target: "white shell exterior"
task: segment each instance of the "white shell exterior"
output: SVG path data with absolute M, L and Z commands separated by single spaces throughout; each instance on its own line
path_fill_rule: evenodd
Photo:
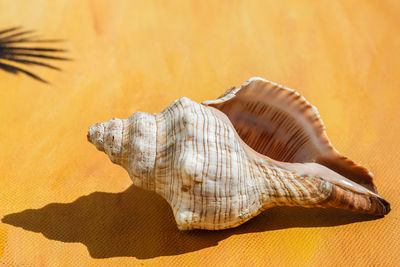
M 320 173 L 315 163 L 312 167 L 297 167 L 296 163 L 279 163 L 254 151 L 243 143 L 225 115 L 216 110 L 183 97 L 173 103 L 160 113 L 152 114 L 137 112 L 127 119 L 123 120 L 113 118 L 107 122 L 91 126 L 87 138 L 100 150 L 105 152 L 113 162 L 125 168 L 136 186 L 154 191 L 163 197 L 170 204 L 179 229 L 186 230 L 197 228 L 215 230 L 238 226 L 268 208 L 281 205 L 311 207 L 327 207 L 331 206 L 369 213 L 365 205 L 369 205 L 371 198 L 380 198 L 369 190 L 356 192 L 351 186 L 346 189 L 343 185 L 316 175 Z M 342 206 L 346 201 L 357 201 L 358 205 Z
M 249 157 L 238 138 L 234 129 L 222 121 L 209 109 L 202 105 L 185 98 L 181 98 L 161 113 L 156 115 L 160 131 L 158 133 L 156 171 L 155 175 L 156 185 L 155 191 L 164 197 L 171 204 L 179 229 L 201 228 L 208 229 L 223 229 L 238 225 L 257 214 L 267 206 L 294 201 L 292 205 L 304 205 L 308 203 L 317 203 L 328 196 L 330 188 L 326 182 L 326 189 L 318 194 L 301 196 L 297 191 L 299 183 L 294 179 L 293 174 L 268 165 L 264 160 Z M 287 190 L 277 190 L 281 183 L 288 184 Z M 287 197 L 291 194 L 298 197 Z M 164 140 L 165 137 L 174 137 Z

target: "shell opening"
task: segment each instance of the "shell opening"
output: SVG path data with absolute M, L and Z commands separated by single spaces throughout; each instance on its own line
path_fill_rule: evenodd
M 225 113 L 232 123 L 238 134 L 247 145 L 259 153 L 277 161 L 292 163 L 317 163 L 375 193 L 378 191 L 373 183 L 373 175 L 365 168 L 355 163 L 351 160 L 339 154 L 330 142 L 326 134 L 324 125 L 316 108 L 297 92 L 293 90 L 269 81 L 255 77 L 247 81 L 239 87 L 229 89 L 226 93 L 216 100 L 202 102 L 206 105 L 213 107 Z

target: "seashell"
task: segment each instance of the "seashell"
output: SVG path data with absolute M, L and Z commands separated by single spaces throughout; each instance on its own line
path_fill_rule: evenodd
M 152 114 L 137 112 L 127 119 L 112 119 L 106 122 L 94 124 L 89 128 L 88 139 L 97 149 L 105 152 L 113 162 L 125 168 L 136 186 L 154 191 L 162 196 L 171 205 L 179 230 L 202 229 L 216 230 L 235 227 L 247 221 L 266 209 L 277 206 L 332 207 L 379 216 L 387 214 L 390 210 L 390 204 L 377 194 L 376 189 L 372 182 L 372 174 L 341 155 L 333 148 L 327 137 L 321 120 L 316 109 L 311 105 L 297 92 L 259 78 L 252 78 L 239 87 L 230 89 L 218 99 L 200 104 L 184 97 L 175 101 L 160 113 Z

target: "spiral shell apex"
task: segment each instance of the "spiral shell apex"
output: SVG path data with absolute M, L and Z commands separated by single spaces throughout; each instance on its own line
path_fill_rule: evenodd
M 149 189 L 154 187 L 154 166 L 156 155 L 156 124 L 154 115 L 140 112 L 136 112 L 127 119 L 122 120 L 114 118 L 104 123 L 96 123 L 89 128 L 88 136 L 88 140 L 95 145 L 98 150 L 105 152 L 113 163 L 120 165 L 127 170 L 135 185 Z
M 239 87 L 230 89 L 218 99 L 200 104 L 184 97 L 175 101 L 160 113 L 152 114 L 137 112 L 127 119 L 112 119 L 104 123 L 96 123 L 89 128 L 88 139 L 98 150 L 103 151 L 110 157 L 111 161 L 125 168 L 136 186 L 154 191 L 163 197 L 171 206 L 179 229 L 186 230 L 197 228 L 215 230 L 235 227 L 252 218 L 267 208 L 278 206 L 333 207 L 380 216 L 390 212 L 390 204 L 378 195 L 367 170 L 340 155 L 330 144 L 316 109 L 308 103 L 300 105 L 303 112 L 298 111 L 298 101 L 306 101 L 297 93 L 290 94 L 289 90 L 256 77 Z M 289 94 L 289 100 L 285 94 Z

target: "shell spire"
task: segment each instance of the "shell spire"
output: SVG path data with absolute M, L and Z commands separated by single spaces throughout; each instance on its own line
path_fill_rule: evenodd
M 173 211 L 178 228 L 182 230 L 197 229 L 206 229 L 215 230 L 235 227 L 254 217 L 265 209 L 276 206 L 333 207 L 380 216 L 390 212 L 390 206 L 385 200 L 368 188 L 360 185 L 328 167 L 315 162 L 291 162 L 279 161 L 267 155 L 259 153 L 249 146 L 252 139 L 241 138 L 236 130 L 236 122 L 216 108 L 197 103 L 184 97 L 175 101 L 160 113 L 152 114 L 137 112 L 127 119 L 122 120 L 114 118 L 107 122 L 92 125 L 89 129 L 88 140 L 110 157 L 111 161 L 125 168 L 136 186 L 155 191 L 169 203 Z
M 120 165 L 127 170 L 135 185 L 147 189 L 154 189 L 154 167 L 156 156 L 156 124 L 154 115 L 140 112 L 136 112 L 127 119 L 122 120 L 115 118 L 103 123 L 96 123 L 90 127 L 87 135 L 88 141 L 94 144 L 98 150 L 105 152 L 113 163 Z

